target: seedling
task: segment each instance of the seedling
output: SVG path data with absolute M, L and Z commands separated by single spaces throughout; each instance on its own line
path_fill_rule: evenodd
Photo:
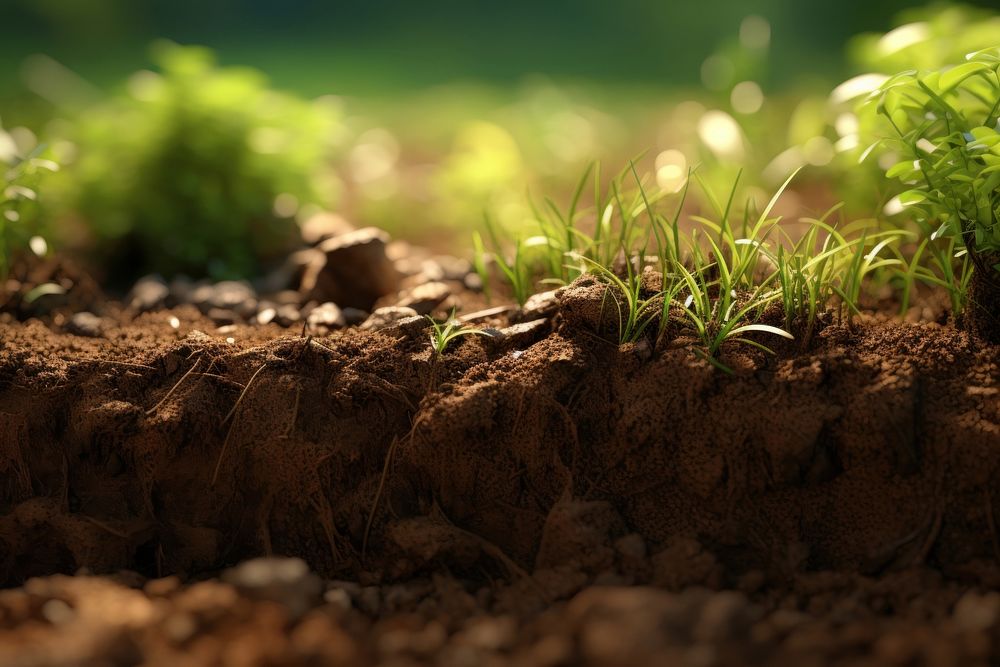
M 879 256 L 880 252 L 906 233 L 899 231 L 888 231 L 874 234 L 870 237 L 866 234 L 862 236 L 849 263 L 845 268 L 838 285 L 833 285 L 833 289 L 841 299 L 842 305 L 841 313 L 846 310 L 849 327 L 854 325 L 854 316 L 860 314 L 859 305 L 862 287 L 867 275 L 881 269 L 903 267 L 903 261 L 893 258 L 883 258 Z M 866 252 L 868 238 L 877 239 L 877 243 Z
M 688 294 L 680 306 L 688 323 L 705 349 L 696 352 L 715 367 L 728 373 L 733 371 L 718 359 L 718 353 L 723 343 L 730 339 L 756 347 L 772 355 L 773 350 L 743 335 L 754 332 L 768 333 L 792 339 L 792 334 L 771 325 L 754 322 L 754 315 L 759 316 L 766 305 L 780 297 L 780 291 L 766 288 L 764 284 L 757 286 L 752 292 L 741 296 L 732 286 L 732 272 L 717 246 L 713 244 L 718 259 L 711 264 L 697 246 L 698 236 L 692 234 L 692 269 L 679 262 L 675 267 L 679 274 Z M 713 270 L 720 276 L 716 279 L 712 278 Z
M 604 280 L 608 285 L 602 303 L 602 313 L 609 298 L 617 310 L 618 328 L 618 344 L 632 343 L 638 341 L 658 315 L 662 317 L 665 310 L 659 300 L 665 296 L 663 291 L 644 298 L 642 294 L 643 289 L 641 277 L 634 269 L 631 262 L 627 263 L 628 267 L 626 275 L 623 279 L 608 268 L 589 258 L 579 257 L 589 267 L 593 273 Z
M 432 330 L 430 336 L 431 346 L 436 358 L 443 355 L 450 343 L 463 336 L 476 335 L 490 336 L 487 331 L 466 326 L 456 320 L 453 311 L 448 319 L 441 323 L 428 316 L 427 318 L 431 324 Z

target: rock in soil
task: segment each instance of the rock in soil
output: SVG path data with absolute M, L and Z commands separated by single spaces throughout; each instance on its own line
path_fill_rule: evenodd
M 549 317 L 556 312 L 558 305 L 557 290 L 551 290 L 532 295 L 526 301 L 519 314 L 519 319 L 526 321 Z
M 92 313 L 84 311 L 73 314 L 66 324 L 66 330 L 74 335 L 97 338 L 102 336 L 104 327 L 102 319 Z
M 551 325 L 547 319 L 542 318 L 530 321 L 522 322 L 505 327 L 497 331 L 499 341 L 504 345 L 513 349 L 524 349 L 542 338 Z
M 128 307 L 140 312 L 145 312 L 157 309 L 165 305 L 170 294 L 170 288 L 160 275 L 150 275 L 138 280 L 126 298 L 126 303 Z
M 241 317 L 250 317 L 256 312 L 257 304 L 257 295 L 251 284 L 241 281 L 223 281 L 213 285 L 211 295 L 208 303 L 211 307 L 230 310 L 236 313 Z
M 215 307 L 208 310 L 206 314 L 214 323 L 221 326 L 231 325 L 243 319 L 235 311 L 228 309 Z
M 370 308 L 380 297 L 395 293 L 398 288 L 400 276 L 385 252 L 389 237 L 383 230 L 368 227 L 330 238 L 316 246 L 323 253 L 305 270 L 300 288 L 303 299 L 321 302 L 333 301 L 343 307 Z
M 312 330 L 323 333 L 346 326 L 346 320 L 340 308 L 334 303 L 328 302 L 318 306 L 311 310 L 307 318 L 307 326 Z
M 315 246 L 329 239 L 347 234 L 354 231 L 354 227 L 343 217 L 331 212 L 320 212 L 306 219 L 300 226 L 302 239 L 307 245 Z
M 255 318 L 256 322 L 261 325 L 265 325 L 274 321 L 277 316 L 277 309 L 269 302 L 263 302 L 259 305 L 261 306 Z
M 335 665 L 480 665 L 547 667 L 566 665 L 633 667 L 637 665 L 842 665 L 850 667 L 924 665 L 990 665 L 1000 657 L 994 637 L 1000 630 L 992 596 L 929 578 L 926 571 L 909 571 L 874 579 L 845 576 L 805 577 L 782 594 L 750 598 L 738 592 L 689 589 L 679 594 L 645 586 L 583 586 L 577 593 L 537 614 L 512 614 L 478 602 L 465 591 L 469 582 L 444 576 L 407 585 L 366 586 L 341 581 L 321 595 L 323 585 L 302 567 L 286 568 L 287 559 L 264 559 L 242 564 L 216 580 L 182 583 L 173 578 L 155 580 L 138 589 L 106 577 L 56 575 L 32 580 L 20 588 L 0 592 L 0 663 L 7 667 L 134 664 L 207 666 L 220 664 Z M 455 607 L 455 595 L 467 601 Z
M 390 306 L 376 309 L 361 325 L 361 329 L 376 331 L 390 327 L 402 320 L 412 318 L 419 314 L 412 308 L 401 306 Z
M 419 315 L 428 315 L 439 308 L 451 294 L 451 290 L 447 284 L 440 282 L 427 282 L 400 294 L 396 306 L 404 308 L 411 308 Z
M 321 579 L 311 572 L 307 564 L 302 560 L 297 558 L 259 558 L 245 562 L 223 573 L 222 580 L 233 585 L 242 593 L 255 599 L 273 601 L 287 608 L 293 617 L 299 617 L 307 611 L 320 603 L 323 587 Z
M 300 322 L 302 318 L 301 311 L 297 305 L 285 303 L 281 305 L 276 309 L 275 319 L 282 327 L 289 327 Z

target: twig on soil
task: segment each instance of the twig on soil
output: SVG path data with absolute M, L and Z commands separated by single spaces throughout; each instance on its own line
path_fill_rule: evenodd
M 390 382 L 376 375 L 367 372 L 353 370 L 356 375 L 364 377 L 369 380 L 375 385 L 374 389 L 379 393 L 389 398 L 397 400 L 403 403 L 411 412 L 416 410 L 416 407 L 401 387 Z
M 100 365 L 116 365 L 135 368 L 139 368 L 147 370 L 156 370 L 156 368 L 148 365 L 128 362 L 94 358 L 76 357 L 62 357 L 63 361 L 78 363 L 92 363 Z
M 566 406 L 565 406 L 556 399 L 548 396 L 547 401 L 554 405 L 556 411 L 562 418 L 564 425 L 573 444 L 573 448 L 574 456 L 580 448 L 580 444 L 576 424 L 573 419 Z
M 149 416 L 155 413 L 173 394 L 177 389 L 195 370 L 199 365 L 201 361 L 200 355 L 192 366 L 168 391 L 155 405 L 146 411 L 145 415 Z
M 208 377 L 216 379 L 222 381 L 223 383 L 237 387 L 241 390 L 245 388 L 245 385 L 222 375 L 214 373 L 202 372 L 204 373 L 197 373 L 198 377 Z
M 258 376 L 271 362 L 264 362 L 254 373 L 243 389 L 232 409 L 227 414 L 224 418 L 221 423 L 224 424 L 232 418 L 241 404 L 250 388 Z
M 460 322 L 464 323 L 473 322 L 490 318 L 516 311 L 516 306 L 510 305 L 503 305 L 465 314 L 456 318 Z
M 334 355 L 339 356 L 336 350 L 325 345 L 315 340 L 310 337 L 308 343 L 323 350 L 324 351 Z

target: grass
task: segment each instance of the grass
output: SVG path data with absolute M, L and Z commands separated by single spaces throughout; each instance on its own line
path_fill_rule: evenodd
M 514 248 L 512 256 L 508 261 L 499 249 L 487 254 L 480 234 L 476 233 L 473 240 L 476 251 L 474 265 L 482 280 L 489 296 L 489 286 L 491 282 L 486 261 L 491 260 L 498 268 L 507 282 L 518 305 L 522 307 L 534 291 L 533 270 L 528 261 L 525 250 L 525 243 L 519 238 L 514 241 Z M 485 225 L 494 248 L 500 248 L 499 233 L 488 214 L 485 217 Z
M 602 302 L 602 313 L 607 306 L 609 296 L 617 312 L 617 332 L 619 344 L 633 343 L 638 341 L 654 321 L 660 318 L 660 331 L 664 329 L 669 317 L 669 305 L 676 292 L 669 293 L 662 290 L 645 297 L 642 277 L 633 270 L 632 263 L 628 261 L 625 278 L 620 277 L 613 271 L 592 259 L 580 256 L 583 263 L 591 267 L 593 273 L 606 281 L 607 285 Z
M 800 218 L 807 231 L 794 237 L 773 212 L 778 201 L 797 174 L 791 174 L 758 213 L 750 201 L 737 208 L 738 178 L 721 198 L 693 171 L 679 192 L 653 191 L 631 162 L 602 189 L 599 165 L 589 166 L 565 210 L 546 198 L 544 207 L 534 207 L 539 235 L 506 240 L 493 224 L 486 226 L 493 250 L 486 251 L 480 235 L 474 237 L 477 254 L 476 267 L 485 277 L 487 260 L 492 260 L 520 305 L 537 284 L 564 285 L 587 272 L 608 285 L 601 308 L 611 309 L 617 319 L 617 343 L 632 343 L 648 336 L 660 347 L 669 332 L 690 335 L 698 341 L 696 353 L 721 371 L 732 372 L 719 358 L 725 344 L 747 345 L 773 355 L 773 350 L 760 337 L 797 338 L 807 347 L 815 334 L 821 314 L 835 309 L 851 327 L 868 283 L 877 275 L 909 276 L 913 279 L 950 281 L 953 275 L 930 276 L 923 267 L 913 267 L 903 259 L 900 242 L 913 236 L 904 230 L 880 228 L 877 220 L 862 220 L 845 225 L 834 219 L 841 207 L 834 207 L 818 217 Z M 700 187 L 707 210 L 682 219 L 690 183 Z M 587 181 L 594 181 L 592 206 L 580 205 Z M 650 269 L 660 278 L 658 286 L 643 274 Z M 514 248 L 506 258 L 499 248 Z
M 461 337 L 472 335 L 490 335 L 488 332 L 461 324 L 456 320 L 453 311 L 446 321 L 440 322 L 427 315 L 431 327 L 430 342 L 436 358 L 442 356 L 450 344 Z
M 974 265 L 967 250 L 959 239 L 952 235 L 939 235 L 935 232 L 930 232 L 923 237 L 908 259 L 900 253 L 896 253 L 900 263 L 894 274 L 900 281 L 900 317 L 909 310 L 914 289 L 917 283 L 923 284 L 943 289 L 948 296 L 952 315 L 955 320 L 959 322 L 968 302 L 967 293 L 974 269 Z

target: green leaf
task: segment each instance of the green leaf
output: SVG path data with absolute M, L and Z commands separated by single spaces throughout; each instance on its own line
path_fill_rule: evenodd
M 919 190 L 909 190 L 899 194 L 899 199 L 900 203 L 906 206 L 918 203 L 927 199 L 929 199 L 927 193 Z
M 27 293 L 24 299 L 25 303 L 30 304 L 42 297 L 52 295 L 61 295 L 66 293 L 66 290 L 61 286 L 55 283 L 44 283 L 35 287 Z
M 729 332 L 729 336 L 735 336 L 747 332 L 760 332 L 769 333 L 789 339 L 794 340 L 794 336 L 783 329 L 769 325 L 763 324 L 750 324 L 735 328 Z
M 989 65 L 980 61 L 970 61 L 956 66 L 942 73 L 938 82 L 938 90 L 943 93 L 949 91 L 967 79 L 981 72 L 991 69 Z
M 918 161 L 906 160 L 895 164 L 886 171 L 886 177 L 891 179 L 907 175 L 918 170 Z

